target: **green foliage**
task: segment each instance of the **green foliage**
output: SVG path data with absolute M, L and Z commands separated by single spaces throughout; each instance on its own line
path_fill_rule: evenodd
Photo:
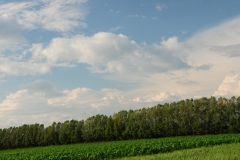
M 80 144 L 70 145 L 54 146 L 23 149 L 0 151 L 0 159 L 3 160 L 72 160 L 111 159 L 124 157 L 128 157 L 161 153 L 171 152 L 176 150 L 180 150 L 200 147 L 205 146 L 210 146 L 231 143 L 236 143 L 240 142 L 240 134 L 226 134 L 224 135 L 218 135 L 196 136 L 175 137 L 169 138 L 150 139 L 136 140 L 122 141 L 99 143 Z

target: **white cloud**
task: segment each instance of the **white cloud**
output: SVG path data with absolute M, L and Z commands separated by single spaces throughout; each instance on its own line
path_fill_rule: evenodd
M 43 28 L 47 30 L 63 32 L 69 31 L 76 27 L 86 27 L 86 23 L 83 22 L 87 12 L 82 6 L 88 0 L 73 0 L 69 1 L 59 0 L 42 0 L 40 1 L 31 1 L 6 3 L 0 4 L 0 17 L 3 17 L 7 19 L 11 19 L 16 20 L 19 24 L 25 28 L 32 29 L 39 28 Z
M 171 100 L 171 98 L 174 98 L 175 94 L 171 93 L 161 93 L 158 95 L 144 93 L 139 97 L 143 97 L 144 103 L 135 101 L 132 100 L 134 95 L 138 94 L 138 91 L 131 91 L 131 93 L 128 91 L 122 91 L 114 89 L 109 89 L 107 88 L 99 90 L 95 90 L 88 88 L 77 88 L 70 90 L 59 90 L 49 82 L 41 80 L 36 81 L 26 85 L 21 89 L 15 92 L 8 95 L 0 104 L 0 123 L 1 127 L 8 127 L 14 125 L 18 126 L 24 123 L 30 124 L 34 122 L 35 123 L 43 123 L 46 125 L 50 125 L 54 121 L 59 121 L 63 122 L 67 119 L 85 119 L 91 116 L 98 114 L 103 114 L 110 115 L 123 109 L 128 110 L 130 106 L 132 110 L 133 109 L 137 109 L 148 106 L 152 106 L 154 103 L 166 100 Z
M 48 104 L 47 101 L 49 98 L 53 98 L 57 96 L 61 96 L 61 91 L 56 90 L 53 85 L 45 81 L 36 81 L 26 86 L 20 90 L 10 94 L 0 103 L 0 123 L 1 127 L 18 126 L 24 124 L 40 123 L 43 123 L 49 126 L 53 121 L 58 120 L 69 119 L 73 118 L 77 119 L 76 115 L 79 114 L 81 118 L 83 112 L 77 113 L 74 111 L 70 111 L 65 108 L 57 108 Z M 72 113 L 76 113 L 75 115 L 71 115 Z
M 111 33 L 101 32 L 96 34 L 91 37 L 80 35 L 68 38 L 57 38 L 53 39 L 50 45 L 43 49 L 41 56 L 45 56 L 48 61 L 52 63 L 65 62 L 71 62 L 84 63 L 89 65 L 89 69 L 91 72 L 104 73 L 109 73 L 121 75 L 125 75 L 127 74 L 134 75 L 138 74 L 145 75 L 173 70 L 186 69 L 191 67 L 178 56 L 175 52 L 176 50 L 181 48 L 176 37 L 169 38 L 168 40 L 164 40 L 159 44 L 150 45 L 142 44 L 138 44 L 127 37 L 121 34 L 117 35 Z
M 194 71 L 189 70 L 187 73 L 188 78 L 198 81 L 198 86 L 200 89 L 200 85 L 205 94 L 209 96 L 220 86 L 218 86 L 225 77 L 233 73 L 239 73 L 239 69 L 240 65 L 238 56 L 233 57 L 228 55 L 238 54 L 237 45 L 240 44 L 240 16 L 233 19 L 228 21 L 227 21 L 209 29 L 199 32 L 186 41 L 181 44 L 185 47 L 184 53 L 185 52 L 186 61 L 191 65 L 197 66 Z M 210 90 L 206 94 L 206 90 Z M 199 94 L 204 96 L 204 93 Z
M 119 102 L 117 103 L 121 103 L 120 98 L 121 100 L 121 92 L 117 90 L 113 89 L 103 89 L 99 91 L 93 90 L 89 88 L 75 88 L 77 89 L 69 90 L 63 90 L 62 92 L 62 96 L 57 97 L 48 99 L 48 104 L 51 105 L 56 106 L 71 107 L 84 106 L 88 108 L 91 107 L 95 108 L 104 107 L 102 106 L 106 107 L 111 103 L 109 102 L 115 99 Z
M 240 73 L 235 75 L 229 76 L 227 76 L 222 82 L 219 86 L 217 90 L 215 91 L 213 95 L 216 96 L 223 96 L 227 97 L 234 96 L 239 96 L 240 94 Z
M 162 50 L 156 46 L 141 46 L 127 37 L 121 34 L 117 35 L 110 33 L 101 32 L 89 37 L 80 35 L 68 38 L 57 38 L 53 39 L 49 46 L 44 47 L 42 44 L 32 44 L 31 48 L 26 49 L 20 54 L 11 54 L 7 56 L 0 57 L 0 73 L 7 75 L 32 75 L 48 73 L 52 67 L 74 67 L 78 63 L 84 63 L 89 65 L 89 69 L 93 72 L 104 73 L 115 73 L 119 74 L 132 73 L 136 72 L 136 74 L 142 73 L 145 74 L 150 70 L 159 70 L 161 72 L 168 69 L 168 67 L 177 69 L 178 65 L 174 67 L 175 63 L 168 66 L 168 62 L 163 62 L 167 65 L 162 64 L 158 66 L 159 61 L 156 61 L 157 56 L 154 52 Z M 163 58 L 172 56 L 163 52 L 164 53 L 157 58 Z M 177 59 L 177 62 L 184 64 L 179 58 L 172 55 L 174 60 Z M 143 68 L 137 66 L 141 63 Z M 145 62 L 145 58 L 147 58 L 148 62 Z M 158 68 L 150 69 L 155 66 Z M 153 62 L 154 58 L 155 60 L 155 65 Z
M 11 75 L 17 76 L 20 75 L 38 75 L 45 74 L 50 72 L 52 67 L 75 67 L 75 65 L 70 62 L 54 63 L 50 62 L 52 61 L 47 61 L 46 56 L 45 58 L 43 54 L 42 56 L 42 48 L 43 50 L 42 44 L 34 44 L 31 46 L 29 46 L 25 44 L 21 44 L 17 45 L 18 44 L 12 45 L 2 45 L 7 47 L 3 48 L 5 47 L 0 48 L 2 49 L 2 55 L 0 49 L 0 77 L 3 77 Z
M 139 96 L 133 99 L 132 98 L 132 102 L 139 103 L 154 102 L 156 105 L 156 103 L 165 102 L 169 101 L 180 100 L 180 95 L 177 93 L 170 93 L 166 92 L 162 92 L 158 94 L 151 94 L 145 95 L 141 97 L 139 97 Z
M 203 46 L 207 47 L 208 46 L 213 46 L 211 47 L 218 46 L 227 46 L 239 44 L 240 40 L 240 36 L 236 36 L 240 34 L 240 27 L 239 29 L 240 23 L 240 17 L 236 17 L 236 18 L 229 20 L 218 25 L 208 29 L 200 32 L 196 34 L 191 38 L 189 39 L 188 43 L 192 45 L 198 45 L 199 49 L 200 48 Z
M 50 65 L 49 65 L 45 63 L 40 63 L 29 60 L 30 61 L 23 61 L 16 59 L 17 60 L 7 57 L 8 58 L 0 57 L 0 73 L 6 75 L 29 75 L 44 74 L 50 71 Z M 12 57 L 15 58 L 17 57 Z
M 170 50 L 180 50 L 181 49 L 180 46 L 181 48 L 180 44 L 181 45 L 178 41 L 178 38 L 174 36 L 175 37 L 170 37 L 170 38 L 166 40 L 165 41 L 164 37 L 161 43 L 161 45 Z
M 22 97 L 22 96 L 26 96 L 26 92 L 28 91 L 25 90 L 20 90 L 15 93 L 14 94 L 12 93 L 6 97 L 6 98 L 0 105 L 0 112 L 2 112 L 16 109 L 20 104 L 19 101 Z
M 180 96 L 176 93 L 169 93 L 163 92 L 161 93 L 156 95 L 148 99 L 147 102 L 148 102 L 157 101 L 155 102 L 168 101 L 179 100 Z

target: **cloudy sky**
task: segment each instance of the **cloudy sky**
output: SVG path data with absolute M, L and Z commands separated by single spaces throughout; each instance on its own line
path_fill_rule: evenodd
M 150 1 L 142 0 L 31 0 L 0 0 L 0 128 L 36 123 L 49 125 L 53 122 L 63 122 L 68 119 L 84 119 L 97 114 L 103 114 L 110 115 L 124 109 L 128 110 L 154 106 L 160 103 L 176 101 L 183 99 L 216 96 L 232 97 L 230 96 L 240 96 L 240 0 L 228 0 L 197 1 L 187 0 L 182 1 L 176 0 L 154 0 Z

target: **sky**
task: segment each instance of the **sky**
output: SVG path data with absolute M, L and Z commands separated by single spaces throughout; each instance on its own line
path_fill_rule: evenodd
M 159 104 L 187 99 L 213 96 L 218 97 L 222 96 L 227 98 L 240 96 L 240 0 L 213 0 L 209 1 L 175 0 L 130 0 L 44 0 L 0 0 L 0 128 L 38 123 L 47 126 L 55 122 L 62 122 L 73 119 L 78 120 L 86 119 L 97 114 L 111 115 L 121 110 L 137 109 L 150 107 Z

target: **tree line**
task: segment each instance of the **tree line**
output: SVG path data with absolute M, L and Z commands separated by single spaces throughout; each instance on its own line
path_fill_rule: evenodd
M 229 99 L 221 97 L 217 99 L 213 97 L 208 98 L 204 97 L 199 99 L 188 99 L 170 103 L 160 104 L 156 106 L 148 108 L 144 108 L 137 110 L 122 110 L 110 116 L 102 115 L 96 115 L 80 121 L 74 120 L 67 120 L 63 123 L 59 122 L 53 122 L 53 124 L 45 128 L 43 124 L 24 124 L 23 126 L 0 129 L 0 149 L 7 149 L 42 146 L 67 144 L 91 142 L 108 141 L 123 140 L 149 138 L 156 138 L 174 136 L 196 135 L 213 134 L 236 133 L 240 133 L 240 98 L 233 97 Z

